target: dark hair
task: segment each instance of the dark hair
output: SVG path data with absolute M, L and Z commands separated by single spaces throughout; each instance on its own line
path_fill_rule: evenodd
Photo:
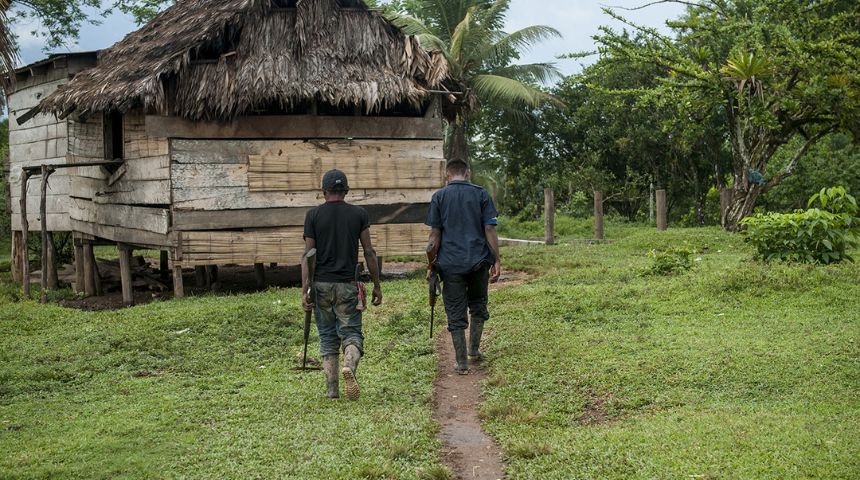
M 458 158 L 452 158 L 447 162 L 446 166 L 446 170 L 449 174 L 461 176 L 466 175 L 469 169 L 468 165 L 465 160 Z

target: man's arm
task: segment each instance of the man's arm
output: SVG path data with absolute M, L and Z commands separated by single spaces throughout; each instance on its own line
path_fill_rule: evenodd
M 371 279 L 374 285 L 372 296 L 372 301 L 373 305 L 380 305 L 382 302 L 382 294 L 381 290 L 379 266 L 377 255 L 372 245 L 369 228 L 365 228 L 361 233 L 359 238 L 364 254 L 364 259 L 371 276 Z
M 501 274 L 501 265 L 499 247 L 498 237 L 495 225 L 484 225 L 484 231 L 487 242 L 494 256 L 494 264 L 491 268 L 490 273 L 490 282 L 492 283 L 497 281 Z
M 302 293 L 302 303 L 305 310 L 310 311 L 314 306 L 312 299 L 308 296 L 310 287 L 313 281 L 309 274 L 309 268 L 306 255 L 311 249 L 315 248 L 315 239 L 311 238 L 305 237 L 305 248 L 301 263 Z

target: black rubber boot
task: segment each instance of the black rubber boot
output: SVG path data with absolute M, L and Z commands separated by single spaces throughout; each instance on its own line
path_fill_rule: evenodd
M 456 364 L 455 370 L 459 375 L 464 375 L 468 374 L 466 339 L 464 330 L 457 330 L 452 332 L 451 331 L 452 340 L 455 352 Z
M 339 398 L 339 378 L 338 374 L 339 360 L 339 355 L 327 355 L 323 357 L 323 368 L 326 378 L 327 394 L 327 398 L 332 399 Z
M 473 362 L 481 362 L 484 358 L 479 349 L 484 325 L 484 322 L 472 321 L 469 329 L 470 333 L 468 359 Z
M 359 361 L 361 357 L 361 353 L 357 347 L 353 345 L 348 345 L 344 350 L 344 365 L 342 369 L 342 373 L 345 385 L 345 392 L 347 399 L 355 401 L 359 398 L 360 391 L 356 376 L 356 372 Z

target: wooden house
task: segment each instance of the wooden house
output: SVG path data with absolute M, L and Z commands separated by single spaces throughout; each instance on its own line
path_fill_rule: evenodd
M 335 167 L 347 172 L 352 190 L 346 200 L 365 207 L 371 213 L 372 235 L 380 255 L 422 254 L 428 233 L 422 223 L 432 192 L 444 184 L 442 128 L 437 99 L 447 74 L 447 64 L 441 54 L 423 51 L 416 38 L 405 35 L 360 0 L 181 0 L 98 56 L 98 65 L 80 73 L 42 100 L 28 115 L 52 113 L 67 123 L 66 162 L 69 166 L 68 227 L 81 240 L 77 263 L 88 289 L 96 277 L 86 246 L 91 241 L 109 241 L 119 244 L 121 264 L 136 247 L 158 249 L 170 254 L 176 295 L 183 295 L 181 268 L 236 264 L 298 263 L 303 249 L 301 228 L 306 210 L 321 203 L 321 174 Z

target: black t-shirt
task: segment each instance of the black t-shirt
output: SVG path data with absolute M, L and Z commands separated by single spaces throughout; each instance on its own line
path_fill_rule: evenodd
M 310 210 L 306 215 L 304 227 L 304 237 L 315 239 L 317 252 L 315 276 L 314 281 L 331 282 L 353 281 L 355 268 L 358 262 L 358 247 L 360 234 L 369 227 L 369 216 L 366 210 L 360 207 L 341 202 L 328 202 Z

